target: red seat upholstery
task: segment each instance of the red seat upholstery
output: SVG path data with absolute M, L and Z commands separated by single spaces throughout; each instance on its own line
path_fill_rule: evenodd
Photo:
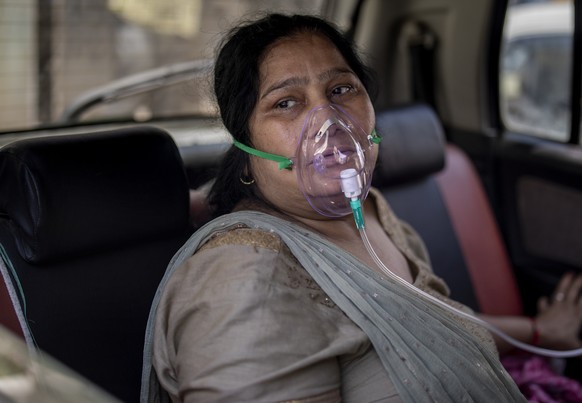
M 0 325 L 4 327 L 20 337 L 24 338 L 24 333 L 15 311 L 16 308 L 13 303 L 11 296 L 8 291 L 8 288 L 5 281 L 5 276 L 0 276 Z M 3 265 L 3 263 L 0 259 L 0 265 Z
M 455 232 L 460 243 L 463 255 L 482 314 L 483 313 L 495 315 L 522 315 L 522 305 L 515 278 L 501 234 L 481 182 L 471 162 L 463 151 L 450 143 L 446 148 L 446 161 L 445 168 L 435 176 Z

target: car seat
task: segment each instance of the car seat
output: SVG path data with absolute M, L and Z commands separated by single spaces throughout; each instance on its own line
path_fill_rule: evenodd
M 467 155 L 455 145 L 446 143 L 443 128 L 436 114 L 429 106 L 416 104 L 377 112 L 376 127 L 383 139 L 380 145 L 379 162 L 375 172 L 373 185 L 380 189 L 399 218 L 409 223 L 420 235 L 426 244 L 434 272 L 444 279 L 450 287 L 452 297 L 479 312 L 494 315 L 520 315 L 523 309 L 516 281 L 501 234 L 480 179 Z
M 152 299 L 169 261 L 191 233 L 187 180 L 178 150 L 172 138 L 161 130 L 149 126 L 86 134 L 42 137 L 17 141 L 0 149 L 0 242 L 2 277 L 0 284 L 0 323 L 23 336 L 31 348 L 39 348 L 123 401 L 139 401 L 144 333 Z

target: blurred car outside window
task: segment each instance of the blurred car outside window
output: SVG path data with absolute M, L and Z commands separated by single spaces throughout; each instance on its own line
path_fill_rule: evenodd
M 574 16 L 573 1 L 555 1 L 547 0 L 530 2 L 510 1 L 506 16 L 500 60 L 500 101 L 503 123 L 508 130 L 564 142 L 568 141 L 570 124 L 570 97 Z

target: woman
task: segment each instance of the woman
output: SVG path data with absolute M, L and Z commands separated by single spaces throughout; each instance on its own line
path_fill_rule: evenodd
M 232 30 L 220 50 L 215 67 L 215 90 L 223 122 L 235 139 L 210 194 L 218 218 L 199 230 L 176 256 L 163 280 L 152 313 L 145 355 L 152 354 L 153 371 L 146 358 L 143 400 L 162 400 L 168 394 L 173 401 L 278 401 L 323 402 L 524 401 L 523 397 L 500 363 L 495 346 L 487 331 L 439 307 L 402 284 L 407 282 L 458 308 L 465 309 L 447 298 L 447 286 L 431 273 L 423 245 L 406 224 L 399 222 L 373 188 L 366 199 L 377 152 L 373 109 L 368 94 L 371 84 L 369 73 L 343 36 L 328 24 L 314 17 L 272 15 Z M 380 261 L 399 277 L 398 282 L 381 270 L 367 251 L 350 210 L 356 211 L 357 226 L 364 229 Z M 341 175 L 348 177 L 344 183 L 337 178 Z

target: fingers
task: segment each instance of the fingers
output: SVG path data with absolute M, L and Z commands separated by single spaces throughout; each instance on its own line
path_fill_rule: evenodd
M 558 285 L 555 290 L 552 299 L 554 303 L 560 303 L 565 301 L 576 304 L 579 300 L 580 292 L 582 288 L 582 276 L 580 275 L 575 276 L 574 274 L 570 273 L 566 273 L 560 280 Z
M 566 297 L 571 287 L 571 284 L 573 280 L 573 273 L 565 273 L 560 280 L 558 285 L 554 291 L 553 298 L 553 302 L 562 302 Z
M 578 275 L 574 279 L 571 283 L 569 288 L 566 292 L 566 298 L 571 302 L 575 303 L 579 302 L 580 292 L 582 288 L 582 276 Z

